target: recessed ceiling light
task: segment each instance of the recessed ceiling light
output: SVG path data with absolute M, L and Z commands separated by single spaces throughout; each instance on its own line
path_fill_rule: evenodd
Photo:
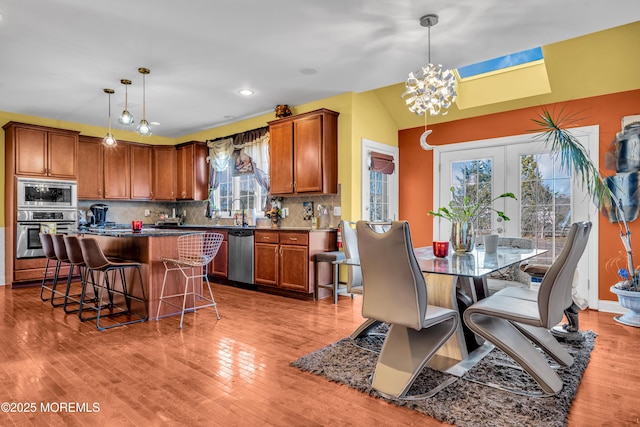
M 223 118 L 227 120 L 235 119 L 236 117 L 232 115 L 225 115 Z
M 305 69 L 301 69 L 300 72 L 302 74 L 309 75 L 313 75 L 317 73 L 317 70 L 310 68 L 303 68 Z
M 250 96 L 254 94 L 254 91 L 249 89 L 242 89 L 238 91 L 238 93 L 244 96 Z

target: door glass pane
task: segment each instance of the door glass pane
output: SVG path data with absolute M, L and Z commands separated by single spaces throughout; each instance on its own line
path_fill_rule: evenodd
M 532 239 L 536 248 L 550 250 L 546 254 L 536 258 L 536 262 L 551 264 L 563 248 L 568 230 L 572 222 L 571 217 L 572 196 L 570 172 L 564 171 L 560 166 L 559 159 L 549 153 L 544 154 L 524 155 L 520 156 L 521 196 L 521 236 Z
M 389 221 L 389 188 L 388 175 L 378 172 L 370 171 L 369 182 L 370 182 L 369 201 L 369 221 Z
M 492 159 L 479 159 L 481 160 L 455 161 L 451 163 L 452 167 L 453 201 L 453 206 L 459 206 L 480 203 L 488 206 L 492 199 Z M 491 230 L 491 211 L 487 208 L 478 218 L 475 227 L 478 232 Z

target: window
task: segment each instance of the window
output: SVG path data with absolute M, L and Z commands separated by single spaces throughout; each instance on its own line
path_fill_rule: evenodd
M 453 197 L 453 206 L 469 205 L 478 204 L 489 206 L 493 198 L 492 191 L 492 183 L 493 175 L 491 159 L 481 159 L 477 160 L 461 161 L 452 162 L 452 178 L 453 192 L 451 196 Z M 480 213 L 474 226 L 476 230 L 492 230 L 492 223 L 491 212 L 488 207 L 485 211 Z
M 398 187 L 397 168 L 398 148 L 365 139 L 362 139 L 362 219 L 370 221 L 388 221 L 397 219 L 398 205 Z
M 214 199 L 216 206 L 220 209 L 221 217 L 227 217 L 232 216 L 232 211 L 244 208 L 249 209 L 255 208 L 257 212 L 257 216 L 262 216 L 265 206 L 267 194 L 257 182 L 254 173 L 234 174 L 234 166 L 231 164 L 234 160 L 233 155 L 229 160 L 230 164 L 224 171 L 218 172 L 219 184 L 217 189 L 214 193 Z

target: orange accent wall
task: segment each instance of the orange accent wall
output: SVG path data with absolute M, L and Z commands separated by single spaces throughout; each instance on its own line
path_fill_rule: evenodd
M 399 131 L 399 217 L 410 222 L 413 243 L 416 247 L 430 245 L 433 239 L 433 219 L 426 213 L 433 208 L 433 152 L 420 149 L 419 138 L 425 128 L 420 127 Z M 630 91 L 546 105 L 550 111 L 558 111 L 564 107 L 564 113 L 577 113 L 575 117 L 582 118 L 574 125 L 579 126 L 599 125 L 599 164 L 604 166 L 604 155 L 613 140 L 617 132 L 621 131 L 621 119 L 625 116 L 640 114 L 640 90 Z M 525 134 L 529 130 L 537 127 L 532 121 L 543 111 L 541 106 L 476 117 L 427 126 L 433 131 L 428 140 L 430 145 L 440 145 Z M 610 224 L 604 217 L 600 216 L 599 229 L 599 275 L 598 279 L 599 299 L 606 300 L 616 300 L 615 296 L 609 292 L 609 288 L 617 279 L 617 269 L 626 266 L 626 257 L 622 243 L 619 238 L 619 224 Z M 635 221 L 629 224 L 633 234 L 632 243 L 636 263 L 640 258 L 640 221 Z M 613 175 L 616 171 L 602 170 L 603 175 Z

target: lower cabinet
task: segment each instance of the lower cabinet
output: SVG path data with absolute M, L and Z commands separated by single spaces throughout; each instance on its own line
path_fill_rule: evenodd
M 223 240 L 217 254 L 211 262 L 208 267 L 208 274 L 211 276 L 227 278 L 228 274 L 228 234 L 227 230 L 219 229 L 211 229 L 207 232 L 219 233 L 223 235 Z
M 256 230 L 255 235 L 254 267 L 256 284 L 280 288 L 280 289 L 308 294 L 312 293 L 314 288 L 314 258 L 316 253 L 335 250 L 336 240 L 336 233 L 331 231 L 314 231 Z

